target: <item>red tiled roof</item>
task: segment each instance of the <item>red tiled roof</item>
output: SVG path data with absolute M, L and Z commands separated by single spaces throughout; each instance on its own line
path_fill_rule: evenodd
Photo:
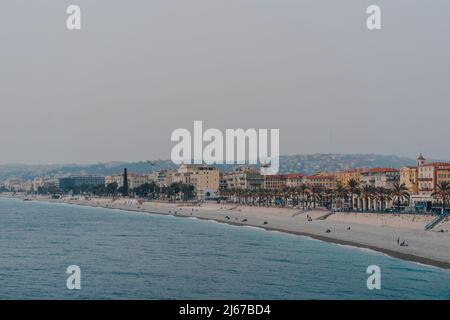
M 283 175 L 285 178 L 290 179 L 294 179 L 303 178 L 304 176 L 304 174 L 297 173 L 293 173 L 291 174 L 287 174 Z
M 450 163 L 442 162 L 434 162 L 432 163 L 424 164 L 420 167 L 425 167 L 430 166 L 434 167 L 443 166 L 450 166 Z
M 331 175 L 314 175 L 310 176 L 305 176 L 306 179 L 333 179 L 333 176 Z
M 362 172 L 368 169 L 364 168 L 356 168 L 354 169 L 348 169 L 339 171 L 336 173 L 349 173 Z
M 268 180 L 275 180 L 280 179 L 278 180 L 285 179 L 284 175 L 265 175 L 265 179 Z
M 393 168 L 372 168 L 364 171 L 364 172 L 375 173 L 382 173 L 393 172 L 397 172 L 400 170 Z
M 127 173 L 127 176 L 130 177 L 135 177 L 142 176 L 140 174 L 136 173 Z

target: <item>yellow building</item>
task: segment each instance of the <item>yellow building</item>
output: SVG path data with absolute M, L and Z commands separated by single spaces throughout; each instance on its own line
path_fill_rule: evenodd
M 198 197 L 202 199 L 205 198 L 213 197 L 220 187 L 220 174 L 219 170 L 211 166 L 204 165 L 190 164 L 182 164 L 178 170 L 178 174 L 183 178 L 181 179 L 185 181 L 194 186 Z
M 325 172 L 320 172 L 313 175 L 304 177 L 304 182 L 307 186 L 312 187 L 331 189 L 335 187 L 335 181 L 333 175 L 330 174 Z
M 412 195 L 418 194 L 418 172 L 417 167 L 402 167 L 400 170 L 400 184 L 405 184 L 409 191 Z
M 348 169 L 350 170 L 345 170 L 337 172 L 334 175 L 334 179 L 336 183 L 346 187 L 348 184 L 350 180 L 354 180 L 358 183 L 360 183 L 361 172 L 365 170 L 363 169 Z

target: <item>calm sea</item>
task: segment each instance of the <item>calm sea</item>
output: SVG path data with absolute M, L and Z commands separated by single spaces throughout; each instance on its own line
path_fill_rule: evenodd
M 0 299 L 246 299 L 450 299 L 450 271 L 404 261 L 366 250 L 326 243 L 308 238 L 245 227 L 235 227 L 208 221 L 60 204 L 52 204 L 0 198 Z M 66 268 L 70 265 L 78 265 L 81 269 L 81 290 L 68 290 Z M 366 268 L 374 264 L 381 268 L 381 290 L 368 290 Z

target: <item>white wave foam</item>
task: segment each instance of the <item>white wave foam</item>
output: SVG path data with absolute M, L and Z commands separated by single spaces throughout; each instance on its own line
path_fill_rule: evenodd
M 354 250 L 360 251 L 365 253 L 369 253 L 374 255 L 378 255 L 387 257 L 391 257 L 389 255 L 382 252 L 378 251 L 368 248 L 361 247 L 354 245 L 349 245 L 336 243 L 332 243 L 334 244 L 337 246 L 338 246 Z
M 248 225 L 244 225 L 241 227 L 243 227 L 256 230 L 261 231 L 269 231 L 261 227 L 252 226 Z

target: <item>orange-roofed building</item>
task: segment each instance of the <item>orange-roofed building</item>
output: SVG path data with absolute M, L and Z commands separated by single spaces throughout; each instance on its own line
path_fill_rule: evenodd
M 283 175 L 265 175 L 264 178 L 264 188 L 267 189 L 283 190 L 286 186 L 286 177 Z
M 422 163 L 418 168 L 418 190 L 419 194 L 424 196 L 432 194 L 436 189 L 437 184 L 443 181 L 448 181 L 448 169 L 450 166 L 450 164 L 445 162 L 434 162 L 432 163 Z M 439 179 L 437 178 L 439 174 Z M 446 177 L 443 176 L 446 175 Z

